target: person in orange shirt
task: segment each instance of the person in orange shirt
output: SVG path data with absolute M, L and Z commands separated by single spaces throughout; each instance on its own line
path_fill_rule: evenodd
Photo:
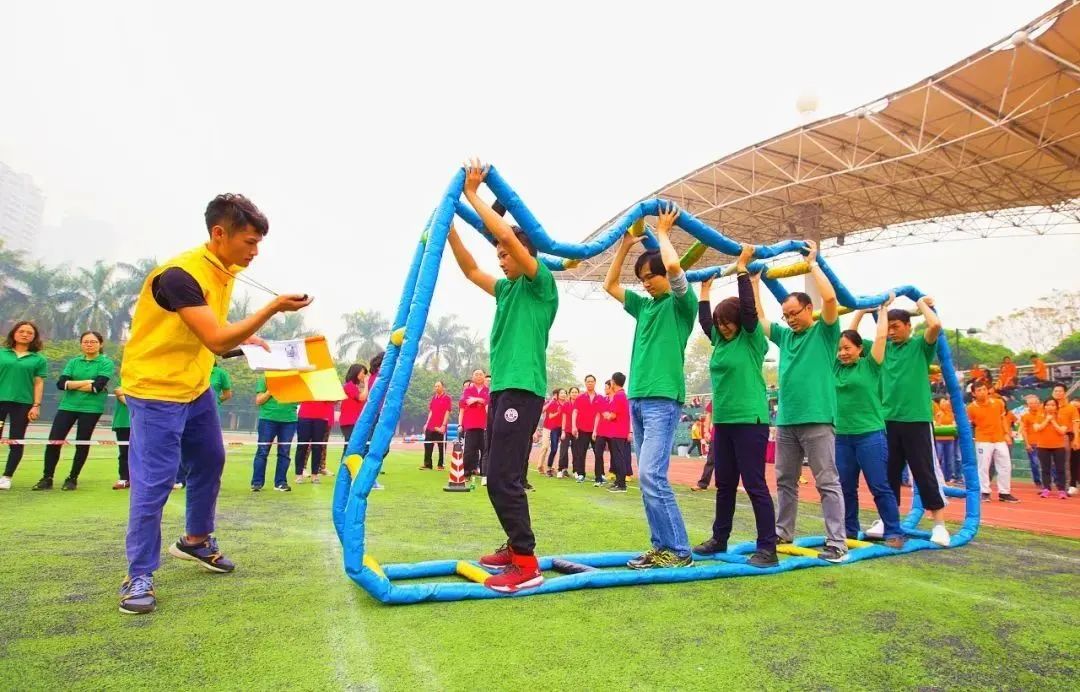
M 1049 374 L 1047 365 L 1038 355 L 1032 355 L 1031 360 L 1033 371 L 1032 375 L 1023 378 L 1020 383 L 1024 385 L 1031 385 L 1049 381 Z
M 990 484 L 989 471 L 992 464 L 996 468 L 997 474 L 998 498 L 1000 502 L 1015 503 L 1020 501 L 1011 494 L 1011 459 L 1009 449 L 1012 439 L 1012 433 L 1006 422 L 1006 411 L 1003 400 L 989 397 L 989 388 L 984 381 L 974 386 L 974 400 L 967 408 L 968 416 L 975 430 L 975 443 L 979 466 L 980 491 L 983 501 L 990 501 Z
M 1065 445 L 1066 463 L 1069 470 L 1069 495 L 1077 494 L 1078 478 L 1080 474 L 1080 411 L 1067 401 L 1066 388 L 1063 384 L 1056 384 L 1052 390 L 1052 397 L 1057 403 L 1059 422 L 1066 426 L 1066 436 L 1067 440 Z
M 1005 356 L 1002 361 L 996 386 L 999 391 L 1015 388 L 1017 384 L 1017 367 L 1013 362 L 1011 357 Z
M 961 487 L 964 483 L 960 461 L 957 452 L 956 435 L 953 433 L 945 435 L 935 435 L 935 450 L 943 476 L 947 484 Z M 934 412 L 934 426 L 955 426 L 955 419 L 949 397 L 944 396 L 935 399 Z
M 1032 430 L 1038 437 L 1038 453 L 1040 461 L 1043 481 L 1040 497 L 1047 498 L 1051 495 L 1050 485 L 1052 473 L 1051 468 L 1056 472 L 1059 499 L 1069 499 L 1064 484 L 1066 449 L 1068 426 L 1062 423 L 1057 399 L 1051 398 L 1045 401 L 1042 420 L 1032 424 Z
M 1030 394 L 1024 397 L 1028 409 L 1020 416 L 1020 432 L 1030 462 L 1033 483 L 1037 486 L 1041 485 L 1040 462 L 1037 450 L 1038 436 L 1031 426 L 1043 419 L 1042 404 L 1036 395 Z
M 989 382 L 988 372 L 979 363 L 974 363 L 968 373 L 968 378 L 969 382 L 974 383 L 983 380 Z

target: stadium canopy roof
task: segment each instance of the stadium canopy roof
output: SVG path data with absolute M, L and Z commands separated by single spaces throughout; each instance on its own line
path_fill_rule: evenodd
M 844 114 L 813 122 L 735 152 L 667 184 L 647 197 L 671 200 L 731 238 L 763 245 L 790 238 L 819 238 L 824 246 L 853 251 L 886 245 L 966 239 L 1001 234 L 1041 234 L 1072 230 L 1080 217 L 1080 0 L 1062 3 L 1007 38 L 914 85 Z M 606 251 L 562 275 L 572 281 L 602 281 L 613 250 Z M 721 265 L 728 260 L 711 249 L 697 266 Z M 694 241 L 680 232 L 672 237 L 681 253 Z M 596 236 L 626 211 L 622 210 L 589 237 Z M 629 266 L 623 280 L 634 280 Z

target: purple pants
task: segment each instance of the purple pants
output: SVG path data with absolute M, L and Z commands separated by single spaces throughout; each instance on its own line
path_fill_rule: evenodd
M 186 404 L 127 397 L 131 420 L 129 459 L 130 481 L 130 500 L 126 547 L 129 576 L 152 574 L 160 565 L 162 513 L 173 487 L 181 460 L 188 469 L 186 496 L 186 533 L 195 537 L 213 533 L 216 505 L 225 458 L 225 452 L 215 398 L 212 390 L 208 389 L 194 401 Z

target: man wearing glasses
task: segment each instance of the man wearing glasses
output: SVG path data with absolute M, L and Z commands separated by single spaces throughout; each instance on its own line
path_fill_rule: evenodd
M 759 276 L 754 276 L 755 297 L 759 320 L 767 337 L 779 347 L 779 403 L 775 465 L 778 501 L 776 532 L 780 543 L 790 543 L 793 539 L 798 507 L 798 485 L 803 458 L 808 460 L 821 501 L 826 530 L 826 545 L 819 558 L 832 562 L 842 562 L 847 556 L 843 498 L 835 461 L 835 438 L 836 396 L 832 373 L 840 332 L 838 320 L 838 303 L 835 290 L 817 263 L 817 244 L 807 240 L 809 270 L 823 301 L 820 320 L 814 318 L 811 298 L 804 292 L 791 293 L 781 306 L 787 327 L 772 324 L 766 319 L 758 290 Z

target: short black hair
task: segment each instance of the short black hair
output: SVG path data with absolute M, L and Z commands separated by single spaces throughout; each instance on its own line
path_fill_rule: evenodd
M 367 369 L 363 364 L 355 363 L 348 368 L 345 379 L 348 382 L 354 384 L 359 384 L 359 376 L 362 374 L 367 375 Z
M 790 299 L 795 298 L 802 308 L 812 305 L 812 301 L 809 295 L 804 292 L 797 291 L 795 292 L 791 292 L 784 300 L 785 302 Z
M 385 356 L 385 351 L 381 351 L 372 357 L 369 364 L 370 372 L 372 374 L 377 374 L 381 368 L 382 363 Z
M 104 337 L 100 332 L 92 330 L 88 330 L 81 333 L 79 337 L 80 342 L 86 335 L 92 335 L 102 344 L 104 344 Z
M 740 327 L 740 303 L 738 298 L 732 297 L 728 297 L 718 303 L 713 312 L 713 321 L 718 329 L 721 323 L 733 324 Z
M 586 381 L 591 378 L 595 381 L 596 381 L 596 377 L 595 376 L 591 374 L 587 374 L 582 381 Z
M 642 271 L 647 265 L 652 275 L 667 277 L 667 270 L 660 253 L 658 250 L 649 250 L 642 253 L 635 262 L 634 268 L 635 276 L 640 280 Z
M 979 389 L 988 389 L 989 387 L 988 383 L 983 379 L 978 379 L 974 384 L 972 391 L 975 391 Z
M 525 247 L 531 256 L 536 257 L 537 255 L 537 250 L 527 233 L 521 228 L 519 226 L 513 225 L 511 227 L 517 240 Z
M 249 199 L 242 195 L 231 193 L 226 193 L 216 196 L 207 206 L 205 212 L 205 221 L 208 232 L 216 225 L 223 225 L 228 233 L 233 233 L 244 229 L 249 225 L 262 236 L 268 235 L 269 222 L 266 217 Z
M 842 331 L 840 337 L 845 338 L 855 346 L 861 348 L 863 345 L 863 338 L 856 330 L 848 329 Z
M 617 386 L 622 387 L 624 386 L 626 379 L 626 375 L 621 372 L 615 372 L 611 378 L 612 380 Z
M 898 321 L 906 324 L 910 324 L 911 316 L 907 310 L 899 309 L 890 309 L 887 313 L 887 321 Z

